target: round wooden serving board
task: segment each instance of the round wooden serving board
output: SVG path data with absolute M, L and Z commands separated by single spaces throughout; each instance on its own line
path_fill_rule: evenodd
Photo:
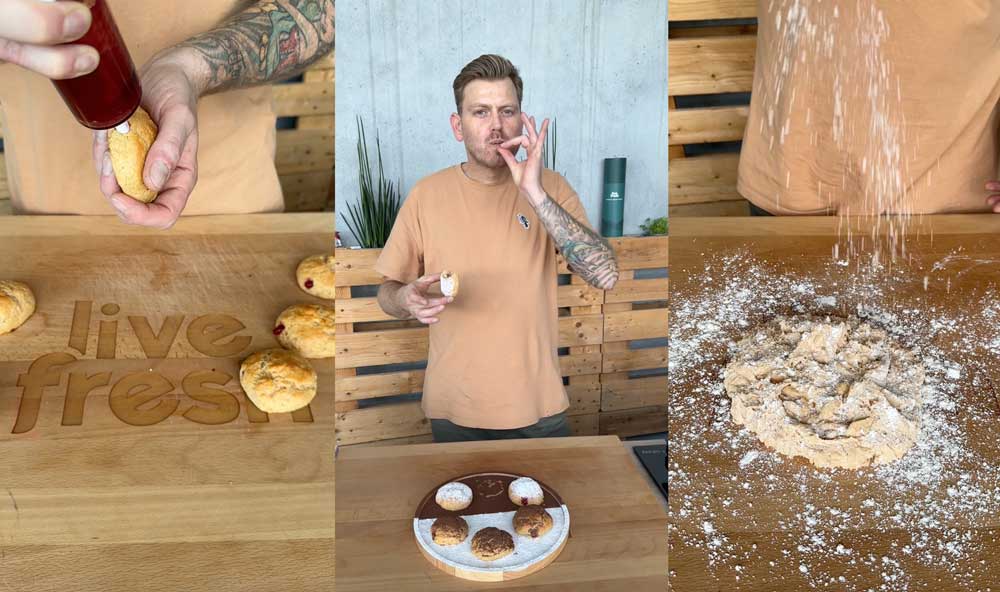
M 507 488 L 513 480 L 526 475 L 498 472 L 487 472 L 456 477 L 440 484 L 427 493 L 416 510 L 413 523 L 415 540 L 422 554 L 436 567 L 453 576 L 476 581 L 505 581 L 527 576 L 544 568 L 557 558 L 565 546 L 569 535 L 569 512 L 559 496 L 552 488 L 537 480 L 542 488 L 545 496 L 543 506 L 553 515 L 555 524 L 551 530 L 536 541 L 515 533 L 512 522 L 507 520 L 500 524 L 490 523 L 509 532 L 514 539 L 515 553 L 494 562 L 482 561 L 474 556 L 469 549 L 471 539 L 482 526 L 475 526 L 476 515 L 516 511 L 517 507 L 508 497 Z M 433 542 L 427 528 L 420 529 L 421 522 L 442 516 L 457 514 L 466 519 L 470 526 L 468 536 L 462 544 L 452 547 L 443 547 Z M 435 500 L 437 490 L 444 484 L 453 481 L 464 482 L 473 490 L 473 503 L 467 508 L 457 512 L 450 512 L 441 508 Z

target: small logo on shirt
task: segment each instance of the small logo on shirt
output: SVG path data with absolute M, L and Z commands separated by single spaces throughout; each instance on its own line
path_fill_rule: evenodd
M 519 213 L 516 217 L 518 221 L 525 230 L 530 229 L 530 222 L 525 215 Z

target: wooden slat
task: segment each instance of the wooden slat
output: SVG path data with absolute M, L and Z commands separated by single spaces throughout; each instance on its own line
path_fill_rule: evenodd
M 430 423 L 423 414 L 419 402 L 403 403 L 358 409 L 337 415 L 335 431 L 338 444 L 345 445 L 363 442 L 420 436 L 430 433 Z M 567 412 L 568 420 L 573 431 L 574 426 L 581 427 L 591 434 L 596 433 L 599 425 L 597 411 L 600 392 L 599 386 L 595 389 L 579 389 L 570 394 L 571 407 Z M 579 433 L 573 435 L 585 435 Z
M 335 130 L 335 115 L 312 115 L 310 116 L 299 116 L 297 120 L 297 129 L 302 130 L 324 130 L 331 131 Z
M 283 175 L 279 175 L 279 181 L 282 188 L 286 211 L 292 212 L 301 211 L 317 211 L 332 207 L 330 190 L 333 182 L 333 174 L 329 171 L 316 171 Z M 331 218 L 331 229 L 334 224 Z
M 752 89 L 756 42 L 756 36 L 745 35 L 669 40 L 669 91 L 672 96 L 730 92 L 746 92 Z
M 428 329 L 421 328 L 389 331 L 365 332 L 339 335 L 336 344 L 336 368 L 354 368 L 362 366 L 381 365 L 422 361 L 426 359 L 428 348 Z M 603 332 L 603 315 L 586 315 L 574 317 L 564 317 L 559 319 L 559 347 L 596 344 L 601 343 Z
M 670 27 L 668 31 L 668 36 L 670 39 L 679 38 L 693 38 L 698 37 L 702 38 L 720 36 L 751 35 L 756 35 L 757 31 L 757 24 L 746 24 L 714 25 L 707 26 L 685 27 Z
M 573 436 L 596 436 L 599 432 L 599 417 L 597 413 L 592 414 L 576 415 L 567 416 L 567 420 Z
M 275 164 L 279 175 L 319 171 L 323 171 L 331 175 L 334 168 L 334 132 L 332 128 L 327 130 L 281 130 L 277 131 Z
M 600 434 L 614 434 L 623 437 L 663 432 L 667 431 L 667 405 L 602 413 L 600 415 Z
M 331 82 L 335 82 L 335 71 L 332 69 L 318 69 L 314 70 L 310 70 L 303 73 L 303 82 L 317 82 L 322 81 Z
M 594 352 L 590 353 L 584 353 L 559 356 L 560 368 L 562 375 L 570 377 L 581 375 L 596 374 L 602 371 L 602 356 L 600 352 Z
M 433 443 L 433 435 L 429 433 L 421 435 L 372 441 L 346 445 L 341 447 L 348 448 L 373 447 L 376 446 L 391 446 L 413 444 Z
M 430 433 L 430 422 L 423 414 L 419 402 L 409 402 L 354 410 L 336 415 L 335 426 L 336 439 L 339 444 L 346 444 L 422 435 Z
M 721 107 L 680 109 L 670 110 L 668 120 L 668 136 L 670 145 L 716 142 L 737 141 L 742 139 L 749 111 L 749 106 L 737 106 L 733 107 Z
M 608 240 L 615 253 L 621 270 L 629 270 L 659 268 L 664 268 L 668 266 L 668 250 L 669 240 L 667 236 L 614 238 Z M 665 211 L 658 215 L 666 215 Z M 651 216 L 657 212 L 650 212 Z
M 415 362 L 425 360 L 427 356 L 428 346 L 428 329 L 406 329 L 402 330 L 337 335 L 335 360 L 337 368 L 351 368 L 365 366 Z
M 422 369 L 355 376 L 338 376 L 336 384 L 336 401 L 352 401 L 420 392 L 423 387 L 425 373 Z M 560 369 L 563 376 L 572 376 L 596 374 L 602 372 L 602 357 L 600 352 L 573 354 L 559 357 Z
M 334 86 L 327 81 L 307 82 L 273 85 L 273 104 L 276 114 L 280 117 L 306 115 L 328 115 L 334 113 Z
M 336 301 L 337 320 L 347 323 L 357 323 L 396 320 L 391 316 L 384 312 L 379 305 L 375 297 L 361 298 L 344 299 Z M 602 291 L 586 285 L 563 285 L 557 287 L 558 307 L 579 307 L 590 306 L 601 302 Z M 600 313 L 600 309 L 594 312 Z
M 664 376 L 655 376 L 624 380 L 613 380 L 602 383 L 601 411 L 612 411 L 667 404 L 668 377 Z
M 567 411 L 567 416 L 596 413 L 600 410 L 602 393 L 600 382 L 596 382 L 590 384 L 570 385 L 565 388 L 570 402 L 570 407 Z
M 382 249 L 354 249 L 342 248 L 336 250 L 335 255 L 336 286 L 354 286 L 380 284 L 382 280 L 382 276 L 374 270 L 374 266 Z
M 609 312 L 606 305 L 614 303 L 624 303 L 654 300 L 667 300 L 669 279 L 665 278 L 657 278 L 653 279 L 627 280 L 620 280 L 613 289 L 605 293 L 605 312 Z
M 604 315 L 604 341 L 608 342 L 667 337 L 667 330 L 668 310 L 664 308 L 648 310 L 637 310 L 612 313 Z
M 744 217 L 750 215 L 749 206 L 749 202 L 745 200 L 739 200 L 737 201 L 730 201 L 683 205 L 670 207 L 670 217 Z
M 335 397 L 337 401 L 344 401 L 376 398 L 418 392 L 422 391 L 425 374 L 424 370 L 414 370 L 337 378 Z
M 350 323 L 358 323 L 391 320 L 395 318 L 383 311 L 378 303 L 377 298 L 372 297 L 368 298 L 361 298 L 339 299 L 335 302 L 336 314 L 336 318 L 340 321 Z
M 312 64 L 309 68 L 309 70 L 331 69 L 335 68 L 335 52 L 332 51 L 327 54 Z
M 561 285 L 557 287 L 557 307 L 591 307 L 595 305 L 599 305 L 603 302 L 604 292 L 587 284 L 579 284 Z M 573 314 L 578 314 L 583 312 L 583 310 L 578 311 L 574 309 Z M 601 312 L 598 309 L 596 313 Z
M 618 259 L 620 269 L 627 270 L 667 267 L 668 247 L 668 237 L 664 236 L 654 237 L 626 237 L 609 239 L 609 243 L 614 250 Z M 381 283 L 382 277 L 373 268 L 381 249 L 337 249 L 336 263 L 337 285 L 342 286 L 372 285 Z M 558 272 L 562 274 L 569 272 L 561 255 L 558 259 Z
M 670 206 L 723 201 L 732 201 L 742 199 L 736 189 L 739 159 L 739 155 L 729 153 L 686 158 L 669 162 Z
M 670 21 L 687 21 L 744 18 L 753 18 L 757 16 L 757 7 L 756 0 L 670 0 L 668 7 L 668 17 Z
M 656 347 L 621 351 L 605 351 L 603 358 L 603 372 L 607 373 L 622 372 L 626 371 L 666 367 L 668 362 L 668 347 Z

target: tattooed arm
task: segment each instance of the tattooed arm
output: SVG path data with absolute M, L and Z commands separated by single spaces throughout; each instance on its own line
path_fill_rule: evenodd
M 201 96 L 229 89 L 265 84 L 293 76 L 330 51 L 334 45 L 334 0 L 277 0 L 259 2 L 211 30 L 158 53 L 141 68 L 142 105 L 159 127 L 157 136 L 147 155 L 143 175 L 145 185 L 159 194 L 149 205 L 123 194 L 113 174 L 105 131 L 94 133 L 93 155 L 100 177 L 99 188 L 125 223 L 168 229 L 177 221 L 196 183 L 198 172 L 197 158 L 198 138 L 197 103 Z
M 514 182 L 523 196 L 530 203 L 572 270 L 589 284 L 597 288 L 607 290 L 614 286 L 619 277 L 618 266 L 613 251 L 605 240 L 572 217 L 569 213 L 544 192 L 541 182 L 543 165 L 542 152 L 549 122 L 546 118 L 540 130 L 536 132 L 535 119 L 522 112 L 521 119 L 525 133 L 502 143 L 498 151 L 508 166 Z M 514 155 L 522 147 L 526 148 L 526 159 L 518 162 Z
M 589 284 L 597 288 L 607 290 L 612 288 L 618 280 L 619 274 L 617 261 L 611 248 L 604 239 L 579 222 L 546 194 L 540 203 L 534 204 L 536 213 L 566 260 L 571 269 Z
M 272 82 L 291 77 L 301 72 L 311 63 L 333 50 L 335 38 L 335 13 L 334 0 L 277 0 L 258 3 L 223 23 L 219 27 L 194 37 L 178 45 L 177 50 L 192 49 L 198 57 L 195 78 L 201 94 L 208 94 L 228 89 Z

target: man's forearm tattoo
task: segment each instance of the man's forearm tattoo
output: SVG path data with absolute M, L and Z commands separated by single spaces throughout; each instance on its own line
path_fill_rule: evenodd
M 572 270 L 589 284 L 600 289 L 610 289 L 619 278 L 618 263 L 612 250 L 604 239 L 577 221 L 564 209 L 548 196 L 535 210 Z
M 185 41 L 180 46 L 194 49 L 204 57 L 207 67 L 206 93 L 280 80 L 298 74 L 312 62 L 326 54 L 335 46 L 335 13 L 334 0 L 276 0 L 271 2 L 260 2 L 223 23 L 219 27 Z

